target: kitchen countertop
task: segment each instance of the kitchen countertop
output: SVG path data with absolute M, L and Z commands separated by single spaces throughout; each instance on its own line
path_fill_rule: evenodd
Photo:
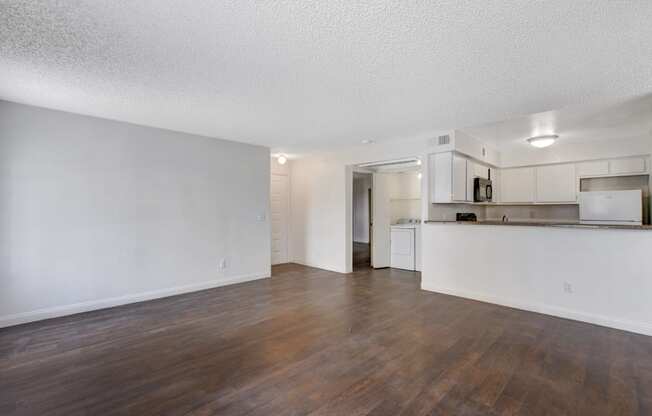
M 583 224 L 576 222 L 539 222 L 517 221 L 511 221 L 507 222 L 487 220 L 488 221 L 479 221 L 475 222 L 471 221 L 434 220 L 427 220 L 425 224 L 449 224 L 472 225 L 483 225 L 506 226 L 521 226 L 542 227 L 565 228 L 592 229 L 611 229 L 634 230 L 648 230 L 652 231 L 652 225 L 601 225 Z

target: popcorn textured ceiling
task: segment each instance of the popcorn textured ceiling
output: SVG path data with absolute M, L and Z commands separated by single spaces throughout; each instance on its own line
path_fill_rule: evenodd
M 186 1 L 158 0 L 64 1 L 4 0 L 0 2 L 0 99 L 169 129 L 268 146 L 281 151 L 302 151 L 355 143 L 370 138 L 377 141 L 414 136 L 578 104 L 613 100 L 652 92 L 652 2 L 646 1 L 440 1 L 380 1 L 200 0 Z

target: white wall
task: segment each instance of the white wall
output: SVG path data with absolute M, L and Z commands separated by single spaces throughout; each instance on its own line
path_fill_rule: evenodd
M 391 224 L 396 224 L 399 220 L 404 219 L 421 219 L 421 201 L 414 199 L 396 199 L 390 201 L 390 220 Z
M 393 224 L 402 219 L 421 219 L 421 179 L 419 179 L 419 171 L 409 171 L 407 172 L 398 172 L 390 175 L 390 222 Z
M 292 212 L 291 223 L 290 253 L 294 262 L 320 268 L 346 273 L 346 213 L 345 198 L 347 177 L 352 178 L 349 171 L 348 176 L 345 167 L 339 164 L 314 158 L 306 158 L 293 161 L 291 173 L 291 208 Z
M 4 102 L 0 102 L 0 326 L 216 286 L 270 275 L 269 188 L 270 163 L 268 148 L 173 132 Z M 226 271 L 218 271 L 218 264 L 223 257 L 227 263 Z
M 353 242 L 369 243 L 369 210 L 370 204 L 368 191 L 372 186 L 372 178 L 371 174 L 355 174 L 353 178 L 353 197 Z
M 422 228 L 425 251 L 423 256 L 422 289 L 455 295 L 607 326 L 652 335 L 652 301 L 650 303 L 652 259 L 649 252 L 652 245 L 652 230 L 583 229 L 569 228 L 441 224 L 425 224 Z M 571 285 L 572 293 L 564 292 L 565 282 Z
M 287 160 L 285 164 L 281 165 L 283 164 L 278 163 L 278 159 L 275 157 L 271 157 L 270 159 L 270 163 L 271 173 L 275 174 L 284 175 L 290 175 L 291 165 L 291 161 Z

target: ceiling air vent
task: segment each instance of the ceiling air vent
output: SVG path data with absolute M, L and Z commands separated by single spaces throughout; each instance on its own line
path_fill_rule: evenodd
M 448 135 L 443 135 L 438 137 L 438 141 L 437 142 L 439 146 L 450 144 L 450 136 Z

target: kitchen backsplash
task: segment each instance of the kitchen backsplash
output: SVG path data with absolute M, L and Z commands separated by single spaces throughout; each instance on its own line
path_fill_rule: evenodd
M 460 212 L 467 213 L 475 213 L 479 221 L 480 220 L 486 220 L 486 206 L 466 204 L 430 204 L 429 215 L 429 220 L 439 220 L 452 221 L 456 220 L 456 213 Z
M 511 220 L 516 221 L 544 221 L 575 222 L 579 221 L 579 205 L 500 205 L 493 206 L 462 204 L 431 204 L 429 211 L 429 219 L 434 220 L 455 220 L 457 212 L 475 213 L 479 220 L 501 220 L 504 214 Z
M 489 220 L 501 220 L 504 214 L 511 220 L 520 221 L 548 221 L 571 222 L 575 222 L 579 221 L 579 205 L 531 205 L 523 206 L 501 205 L 499 206 L 487 206 L 486 217 Z

